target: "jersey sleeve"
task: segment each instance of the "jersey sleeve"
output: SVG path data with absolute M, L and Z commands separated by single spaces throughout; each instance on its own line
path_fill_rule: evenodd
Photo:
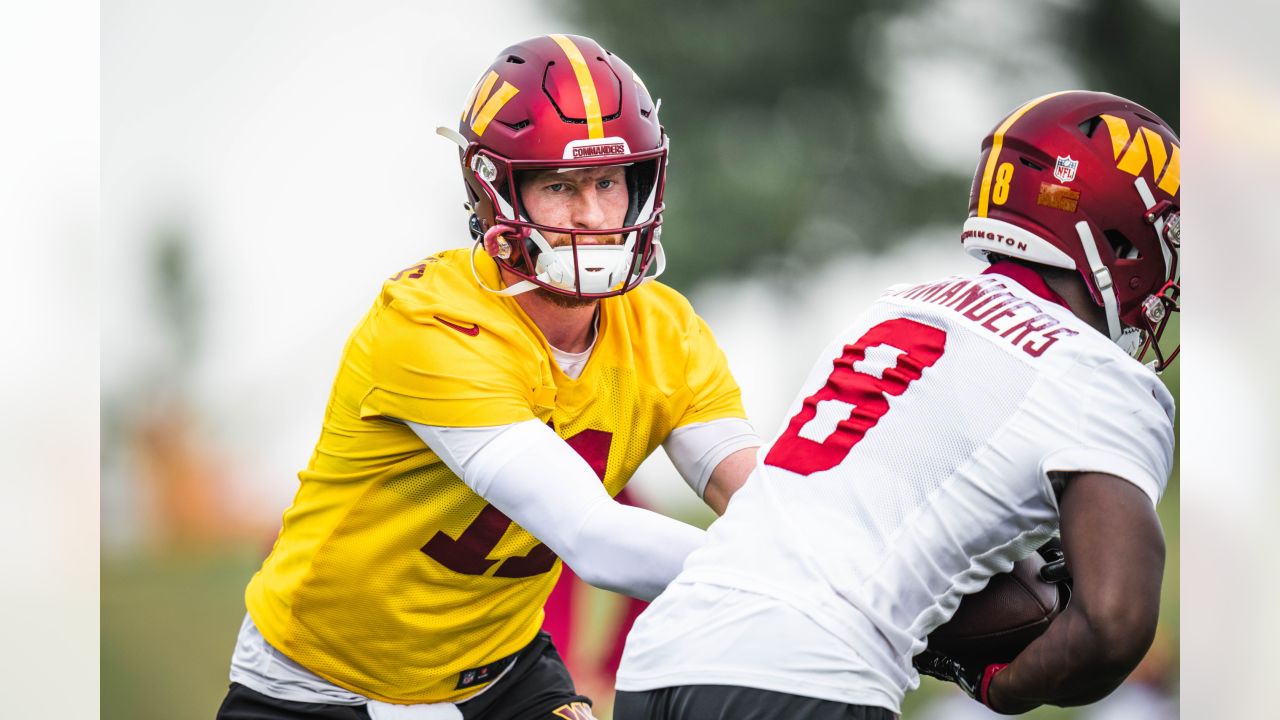
M 723 418 L 709 422 L 684 425 L 673 430 L 663 444 L 664 449 L 676 470 L 699 497 L 703 497 L 710 478 L 716 467 L 731 454 L 741 449 L 761 446 L 762 442 L 748 421 L 736 418 Z
M 425 319 L 420 313 L 405 313 L 392 301 L 373 317 L 363 339 L 369 344 L 370 386 L 360 405 L 361 418 L 381 416 L 428 425 L 458 427 L 501 426 L 536 418 L 538 407 L 554 404 L 554 389 L 543 388 L 534 353 L 520 353 L 521 339 L 503 335 L 491 326 L 482 328 L 479 323 L 452 322 L 461 329 L 481 328 L 474 335 L 446 325 L 434 316 Z
M 694 315 L 688 340 L 688 353 L 685 369 L 687 387 L 691 394 L 691 400 L 682 416 L 673 424 L 675 428 L 701 422 L 707 422 L 724 418 L 735 418 L 746 419 L 739 388 L 731 373 L 724 354 L 716 342 L 710 329 L 702 319 Z
M 1156 503 L 1163 494 L 1172 469 L 1174 408 L 1171 396 L 1155 376 L 1143 367 L 1126 359 L 1105 364 L 1092 371 L 1081 393 L 1079 419 L 1074 444 L 1058 449 L 1045 458 L 1042 464 L 1043 472 L 1097 472 L 1117 476 L 1139 487 Z

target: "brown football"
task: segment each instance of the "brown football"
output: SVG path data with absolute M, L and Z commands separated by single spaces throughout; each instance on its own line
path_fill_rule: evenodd
M 1043 632 L 1064 607 L 1065 597 L 1058 584 L 1044 581 L 1040 576 L 1040 569 L 1046 562 L 1037 552 L 1016 563 L 1010 572 L 993 576 L 983 590 L 964 597 L 951 619 L 934 630 L 928 638 L 928 646 L 962 663 L 973 664 L 1007 663 Z

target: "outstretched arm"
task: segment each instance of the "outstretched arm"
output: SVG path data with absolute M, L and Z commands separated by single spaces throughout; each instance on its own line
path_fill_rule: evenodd
M 1117 688 L 1145 655 L 1155 635 L 1166 546 L 1151 499 L 1136 486 L 1115 476 L 1098 473 L 1075 473 L 1069 478 L 1060 504 L 1062 544 L 1074 579 L 1071 603 L 1040 638 L 1029 645 L 1009 666 L 992 677 L 987 696 L 990 705 L 999 712 L 1015 715 L 1042 704 L 1079 705 L 1097 701 Z
M 610 497 L 589 465 L 550 428 L 535 419 L 499 428 L 441 428 L 410 423 L 411 427 L 471 489 L 546 545 L 589 584 L 645 600 L 654 599 L 679 572 L 686 556 L 705 541 L 704 531 L 650 511 L 617 503 Z

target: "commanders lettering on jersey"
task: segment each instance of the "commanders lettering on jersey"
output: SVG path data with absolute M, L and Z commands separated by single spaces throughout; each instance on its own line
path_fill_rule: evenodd
M 934 283 L 923 284 L 888 294 L 938 305 L 953 310 L 1033 357 L 1040 357 L 1059 340 L 1078 335 L 1077 331 L 1063 326 L 1059 320 L 1046 313 L 1034 302 L 1016 295 L 998 277 L 986 275 L 976 278 L 953 278 Z

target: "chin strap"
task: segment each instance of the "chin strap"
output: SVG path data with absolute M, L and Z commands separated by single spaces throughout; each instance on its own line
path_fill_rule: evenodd
M 1144 333 L 1134 328 L 1127 328 L 1121 324 L 1118 315 L 1118 304 L 1110 273 L 1101 262 L 1096 240 L 1086 222 L 1079 222 L 1076 226 L 1097 288 L 1102 297 L 1111 338 L 1129 354 L 1139 357 L 1146 351 L 1142 338 Z M 1147 212 L 1145 220 L 1153 226 L 1162 255 L 1166 276 L 1172 275 L 1174 259 L 1166 237 L 1167 222 L 1164 208 L 1169 202 L 1157 202 L 1144 177 L 1137 177 L 1133 183 Z M 1147 343 L 1157 342 L 1155 337 L 1147 337 Z M 1156 362 L 1147 364 L 1154 369 Z
M 1137 177 L 1133 183 L 1143 201 L 1145 208 L 1148 212 L 1148 221 L 1152 224 L 1157 235 L 1158 244 L 1162 252 L 1165 269 L 1165 277 L 1168 278 L 1172 272 L 1172 254 L 1166 242 L 1165 235 L 1166 220 L 1162 211 L 1158 214 L 1151 212 L 1158 205 L 1144 177 Z
M 1096 240 L 1087 222 L 1081 221 L 1076 224 L 1075 228 L 1080 238 L 1090 269 L 1094 284 L 1103 302 L 1110 338 L 1117 343 L 1121 340 L 1124 329 L 1119 318 L 1117 297 L 1113 287 L 1113 281 L 1109 270 L 1101 259 Z
M 482 236 L 475 241 L 470 256 L 470 264 L 473 275 L 478 285 L 484 290 L 493 294 L 508 296 L 512 296 L 533 290 L 539 286 L 528 280 L 523 280 L 505 288 L 492 288 L 483 281 L 479 275 L 475 260 L 477 250 L 486 240 Z M 490 229 L 504 228 L 507 226 L 496 226 Z
M 645 277 L 640 284 L 643 284 L 656 279 L 666 270 L 666 263 L 665 252 L 658 236 L 655 236 L 652 245 L 654 249 L 654 273 Z M 660 233 L 660 227 L 655 230 L 655 234 Z

